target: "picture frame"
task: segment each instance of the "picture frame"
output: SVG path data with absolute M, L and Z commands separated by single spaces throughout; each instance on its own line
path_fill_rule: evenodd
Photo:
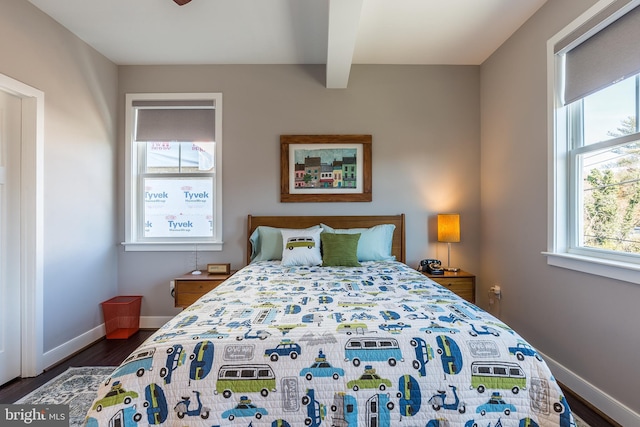
M 281 202 L 372 202 L 372 135 L 355 134 L 353 135 L 280 135 L 281 153 Z

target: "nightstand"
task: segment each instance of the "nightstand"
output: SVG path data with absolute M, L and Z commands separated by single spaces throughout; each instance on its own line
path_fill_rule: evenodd
M 204 271 L 199 275 L 193 275 L 189 273 L 174 279 L 174 288 L 175 294 L 174 299 L 175 303 L 175 307 L 187 307 L 193 303 L 204 294 L 215 288 L 233 275 L 238 270 L 234 270 L 227 274 L 210 274 Z
M 475 303 L 475 275 L 461 270 L 457 272 L 451 272 L 445 271 L 443 275 L 434 275 L 423 272 L 423 274 L 463 298 L 472 303 Z

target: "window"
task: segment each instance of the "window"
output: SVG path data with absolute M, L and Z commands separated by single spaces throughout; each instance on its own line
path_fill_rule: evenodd
M 613 252 L 623 256 L 640 254 L 640 147 L 637 116 L 640 76 L 636 75 L 570 104 L 567 110 L 571 130 L 577 127 L 576 132 L 571 132 L 569 157 L 575 171 L 573 175 L 577 198 L 575 213 L 578 218 L 577 229 L 577 247 Z
M 550 169 L 550 226 L 547 256 L 549 264 L 636 283 L 640 283 L 640 171 L 640 44 L 636 43 L 640 35 L 640 0 L 619 0 L 600 2 L 548 42 L 550 95 L 550 145 L 552 152 Z
M 126 210 L 125 247 L 127 251 L 190 250 L 222 250 L 222 240 L 221 122 L 222 94 L 199 93 L 195 94 L 127 94 L 126 99 Z

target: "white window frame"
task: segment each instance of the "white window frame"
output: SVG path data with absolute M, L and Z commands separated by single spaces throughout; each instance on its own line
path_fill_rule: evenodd
M 221 251 L 223 246 L 222 223 L 222 93 L 145 93 L 143 94 L 126 94 L 125 110 L 125 240 L 122 244 L 126 251 Z M 134 101 L 190 101 L 192 100 L 209 100 L 213 101 L 215 108 L 215 170 L 214 189 L 215 193 L 213 210 L 214 218 L 214 234 L 211 238 L 187 241 L 179 238 L 168 238 L 162 241 L 146 242 L 141 240 L 141 234 L 139 217 L 138 188 L 138 154 L 134 140 Z
M 570 145 L 567 136 L 566 122 L 558 119 L 558 115 L 563 113 L 565 109 L 560 98 L 564 79 L 562 57 L 555 54 L 554 48 L 557 43 L 597 14 L 611 4 L 615 0 L 601 0 L 553 37 L 547 42 L 548 144 L 548 239 L 546 255 L 548 265 L 565 268 L 599 276 L 640 284 L 640 264 L 628 260 L 623 257 L 612 256 L 607 251 L 570 249 L 575 238 L 571 221 L 579 221 L 579 218 L 569 218 L 572 209 L 571 204 L 577 203 L 577 195 L 571 188 L 573 169 L 569 160 Z M 631 4 L 639 4 L 640 0 L 634 0 Z

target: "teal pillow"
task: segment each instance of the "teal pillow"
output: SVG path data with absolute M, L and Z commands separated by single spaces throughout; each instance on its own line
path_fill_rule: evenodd
M 252 245 L 251 262 L 277 260 L 281 260 L 283 252 L 282 230 L 289 230 L 267 226 L 258 226 L 251 235 L 249 239 Z M 304 230 L 311 230 L 318 229 L 319 225 L 317 225 Z
M 358 263 L 357 252 L 358 242 L 360 238 L 360 233 L 350 234 L 340 234 L 324 232 L 320 236 L 322 244 L 322 266 L 339 266 L 358 267 L 362 264 Z
M 395 256 L 391 254 L 393 235 L 395 228 L 395 224 L 383 224 L 368 228 L 335 229 L 325 224 L 320 224 L 324 232 L 340 234 L 360 234 L 357 251 L 357 257 L 359 262 L 372 261 L 380 261 L 395 260 Z

